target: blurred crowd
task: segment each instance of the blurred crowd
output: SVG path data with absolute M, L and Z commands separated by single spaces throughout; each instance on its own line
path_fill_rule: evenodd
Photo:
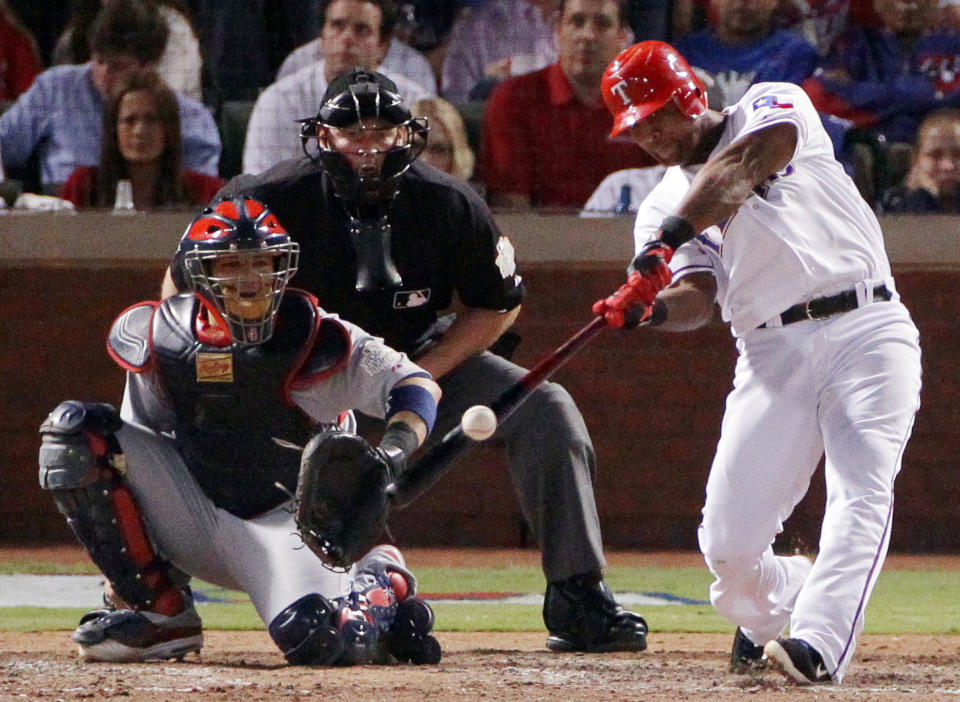
M 611 120 L 600 95 L 600 79 L 607 64 L 626 46 L 648 38 L 669 41 L 687 58 L 706 87 L 712 108 L 734 103 L 757 81 L 788 81 L 803 86 L 820 112 L 837 154 L 865 198 L 879 212 L 959 212 L 960 195 L 960 0 L 270 0 L 0 0 L 0 208 L 45 209 L 191 206 L 204 203 L 234 174 L 259 172 L 286 158 L 304 158 L 298 121 L 315 115 L 328 83 L 356 67 L 379 71 L 392 79 L 416 114 L 428 117 L 431 132 L 422 159 L 473 184 L 494 208 L 632 212 L 663 172 L 629 140 L 610 137 Z

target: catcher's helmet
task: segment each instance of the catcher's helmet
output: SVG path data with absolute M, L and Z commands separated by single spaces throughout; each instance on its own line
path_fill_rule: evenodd
M 202 211 L 187 228 L 180 241 L 177 254 L 185 279 L 194 291 L 210 304 L 226 323 L 231 337 L 237 344 L 254 345 L 267 341 L 272 335 L 275 315 L 288 282 L 297 270 L 299 247 L 264 204 L 256 200 L 240 197 L 222 199 Z M 271 257 L 273 265 L 267 268 L 263 265 L 264 255 Z M 224 263 L 228 258 L 234 265 L 223 274 Z M 222 263 L 215 272 L 214 262 L 219 259 Z
M 611 136 L 616 136 L 663 106 L 672 98 L 683 113 L 692 118 L 699 117 L 707 108 L 707 96 L 704 87 L 686 60 L 670 45 L 660 41 L 646 41 L 634 45 L 620 53 L 606 69 L 602 79 L 602 92 L 606 105 L 615 118 Z
M 301 141 L 305 154 L 318 161 L 332 179 L 338 195 L 349 205 L 388 205 L 399 188 L 399 178 L 420 154 L 426 143 L 428 128 L 425 119 L 415 119 L 401 97 L 394 82 L 380 73 L 357 69 L 332 81 L 328 87 L 316 117 L 301 120 Z M 373 167 L 357 169 L 321 135 L 321 126 L 358 134 L 402 128 L 399 140 L 386 148 L 357 148 L 357 153 L 372 159 Z

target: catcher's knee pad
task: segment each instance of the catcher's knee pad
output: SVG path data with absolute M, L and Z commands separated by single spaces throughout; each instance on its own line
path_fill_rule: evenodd
M 182 595 L 168 577 L 169 564 L 157 556 L 147 536 L 136 501 L 123 478 L 125 467 L 120 446 L 115 434 L 123 425 L 116 409 L 105 403 L 62 402 L 46 419 L 40 429 L 42 440 L 39 457 L 39 478 L 41 487 L 50 491 L 59 510 L 78 539 L 87 549 L 92 559 L 108 579 L 117 595 L 134 609 L 147 608 L 173 615 L 184 607 Z
M 343 652 L 343 636 L 334 625 L 338 609 L 328 600 L 319 594 L 313 593 L 300 598 L 276 615 L 268 626 L 269 634 L 291 665 L 331 665 L 339 660 Z

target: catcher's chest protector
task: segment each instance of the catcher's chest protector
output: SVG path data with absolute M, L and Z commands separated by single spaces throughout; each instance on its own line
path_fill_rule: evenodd
M 287 387 L 317 340 L 318 310 L 307 298 L 295 294 L 286 296 L 280 306 L 276 331 L 270 341 L 258 346 L 213 346 L 199 342 L 193 330 L 199 303 L 194 296 L 174 296 L 164 301 L 153 316 L 151 354 L 176 415 L 176 441 L 187 465 L 206 494 L 215 504 L 242 518 L 258 515 L 284 501 L 287 496 L 273 484 L 278 481 L 295 491 L 301 452 L 278 444 L 275 438 L 303 447 L 311 429 L 309 419 L 287 400 Z

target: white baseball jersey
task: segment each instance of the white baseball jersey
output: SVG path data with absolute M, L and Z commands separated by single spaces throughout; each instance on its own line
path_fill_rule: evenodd
M 831 144 L 806 94 L 794 84 L 764 83 L 752 86 L 738 103 L 727 108 L 723 133 L 714 153 L 755 130 L 786 121 L 797 127 L 797 151 L 784 170 L 762 183 L 731 217 L 678 248 L 670 263 L 676 280 L 694 272 L 711 272 L 717 280 L 717 301 L 737 340 L 738 361 L 710 474 L 698 540 L 715 580 L 710 589 L 711 603 L 755 644 L 762 645 L 786 633 L 814 647 L 835 682 L 841 681 L 853 655 L 867 604 L 889 544 L 894 482 L 919 403 L 920 353 L 916 328 L 895 292 L 878 221 L 834 157 Z M 828 497 L 815 564 L 803 557 L 774 555 L 772 546 L 786 519 L 808 489 L 811 477 L 823 456 Z M 639 208 L 634 233 L 637 250 L 654 235 L 664 217 L 675 212 L 698 170 L 672 167 Z M 782 325 L 779 314 L 802 301 L 854 289 L 859 308 L 827 318 Z M 877 302 L 871 290 L 882 283 L 892 295 Z
M 725 109 L 726 125 L 714 153 L 752 132 L 785 121 L 796 126 L 798 139 L 795 154 L 783 172 L 769 178 L 720 229 L 706 230 L 709 239 L 722 241 L 720 255 L 729 283 L 719 301 L 722 315 L 737 337 L 771 319 L 794 304 L 852 288 L 858 281 L 892 282 L 879 222 L 833 154 L 833 147 L 810 100 L 802 89 L 790 83 L 762 83 L 752 86 L 739 102 Z M 673 212 L 687 191 L 698 169 L 672 167 L 639 209 L 634 231 L 637 250 L 653 236 L 664 216 Z

